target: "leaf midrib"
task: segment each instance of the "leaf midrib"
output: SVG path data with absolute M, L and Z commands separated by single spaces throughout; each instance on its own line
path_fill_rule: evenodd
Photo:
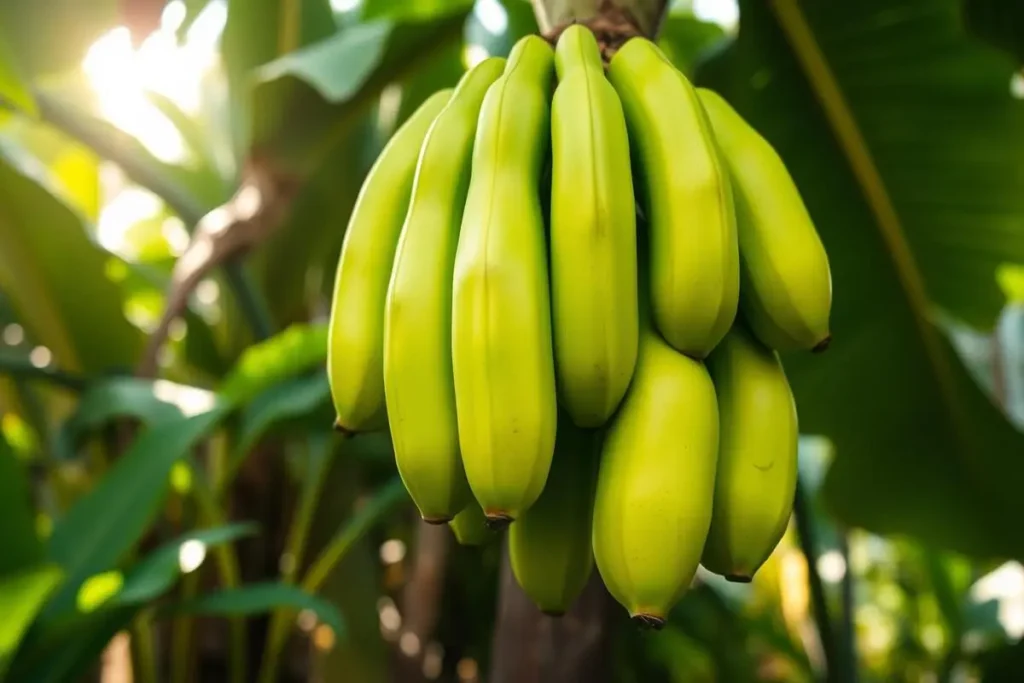
M 973 449 L 968 435 L 966 415 L 956 397 L 954 377 L 949 358 L 943 351 L 938 331 L 928 319 L 929 302 L 922 275 L 907 241 L 901 219 L 891 199 L 865 139 L 829 65 L 816 40 L 797 0 L 771 0 L 770 6 L 790 47 L 822 108 L 828 125 L 849 165 L 884 241 L 912 315 L 914 326 L 938 385 L 941 402 L 952 419 L 952 430 L 959 447 L 957 451 L 965 465 L 970 462 Z

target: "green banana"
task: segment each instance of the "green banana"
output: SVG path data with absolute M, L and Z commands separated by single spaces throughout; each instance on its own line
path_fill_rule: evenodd
M 794 400 L 783 368 L 775 352 L 758 341 L 737 324 L 708 359 L 708 366 L 718 395 L 721 437 L 712 520 L 702 560 L 705 569 L 737 582 L 749 582 L 758 569 L 768 558 L 784 534 L 790 517 L 797 478 L 798 423 Z
M 546 486 L 536 503 L 511 526 L 509 532 L 509 551 L 512 570 L 520 586 L 543 613 L 559 617 L 568 610 L 581 593 L 592 571 L 593 564 L 592 537 L 592 509 L 598 462 L 597 433 L 577 428 L 568 416 L 559 418 L 554 455 Z
M 621 100 L 635 156 L 634 174 L 650 229 L 650 280 L 653 320 L 658 330 L 675 349 L 697 359 L 704 359 L 728 331 L 736 315 L 739 290 L 739 274 L 736 229 L 731 186 L 706 117 L 691 82 L 671 64 L 654 43 L 640 36 L 628 40 L 612 59 L 607 73 Z
M 398 470 L 424 521 L 440 524 L 451 519 L 472 499 L 460 456 L 451 354 L 451 325 L 452 279 L 459 228 L 469 180 L 470 164 L 479 111 L 488 87 L 501 75 L 506 60 L 496 57 L 482 61 L 464 75 L 447 105 L 437 116 L 422 145 L 407 213 L 396 250 L 385 307 L 383 366 L 386 407 Z
M 470 182 L 455 261 L 452 313 L 452 353 L 459 438 L 466 474 L 473 493 L 493 527 L 506 526 L 534 503 L 545 485 L 554 446 L 557 416 L 545 234 L 539 194 L 541 169 L 548 146 L 549 103 L 553 66 L 553 50 L 543 38 L 528 35 L 514 45 L 502 76 L 489 88 L 481 109 L 473 153 Z
M 698 94 L 711 123 L 734 187 L 741 271 L 741 289 L 740 306 L 747 321 L 756 335 L 769 346 L 780 351 L 802 349 L 824 350 L 830 342 L 829 322 L 832 294 L 831 274 L 827 254 L 797 188 L 783 162 L 773 147 L 722 98 L 712 91 L 700 88 Z
M 448 523 L 459 544 L 465 546 L 479 546 L 494 538 L 494 534 L 487 528 L 486 519 L 478 503 L 474 499 Z
M 597 42 L 588 28 L 579 24 L 568 27 L 558 39 L 555 61 L 559 82 L 554 94 L 551 113 L 552 168 L 551 213 L 551 281 L 556 371 L 563 404 L 578 426 L 600 427 L 617 408 L 630 382 L 636 362 L 638 339 L 636 240 L 635 210 L 626 124 L 618 95 L 605 77 Z
M 704 364 L 675 351 L 653 330 L 642 324 L 638 363 L 634 378 L 621 407 L 610 424 L 602 454 L 594 507 L 593 548 L 598 571 L 609 591 L 640 625 L 661 629 L 673 605 L 687 589 L 697 570 L 711 519 L 719 433 L 719 420 L 715 390 Z
M 348 224 L 336 272 L 328 336 L 327 371 L 332 397 L 337 413 L 336 427 L 347 432 L 369 431 L 384 426 L 386 416 L 383 377 L 383 361 L 384 307 L 394 255 L 407 208 L 420 148 L 430 126 L 450 97 L 452 89 L 445 89 L 430 96 L 397 131 L 386 145 L 363 183 Z

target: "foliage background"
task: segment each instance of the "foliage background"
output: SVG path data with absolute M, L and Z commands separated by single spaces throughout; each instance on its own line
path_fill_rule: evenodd
M 576 621 L 556 627 L 520 609 L 497 543 L 472 551 L 417 523 L 394 472 L 386 433 L 343 442 L 333 435 L 323 361 L 328 294 L 346 220 L 365 172 L 392 132 L 431 92 L 454 83 L 471 60 L 507 52 L 516 39 L 538 28 L 524 0 L 179 0 L 0 2 L 0 539 L 0 677 L 54 682 L 104 674 L 98 655 L 131 637 L 131 663 L 138 680 L 536 680 L 513 662 L 552 666 L 537 644 L 566 636 Z M 592 590 L 580 605 L 581 620 L 602 625 L 587 654 L 607 680 L 1016 680 L 1023 670 L 1024 586 L 1021 483 L 1024 479 L 1024 308 L 1024 13 L 1010 0 L 874 0 L 842 4 L 811 0 L 674 3 L 658 41 L 681 70 L 725 95 L 778 149 L 800 186 L 832 260 L 835 294 L 834 345 L 823 357 L 785 356 L 801 419 L 802 504 L 793 530 L 749 590 L 703 576 L 663 633 L 641 637 Z

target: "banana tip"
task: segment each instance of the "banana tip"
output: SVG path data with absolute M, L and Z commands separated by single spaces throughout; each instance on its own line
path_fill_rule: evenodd
M 748 575 L 742 574 L 733 573 L 725 576 L 726 581 L 733 583 L 746 584 L 751 583 L 752 577 Z
M 655 615 L 647 614 L 637 614 L 632 616 L 632 620 L 641 630 L 650 630 L 659 631 L 665 626 L 666 620 L 663 618 Z
M 421 519 L 426 523 L 432 525 L 441 525 L 450 522 L 453 518 L 449 516 L 422 516 L 421 514 Z
M 333 430 L 338 433 L 344 436 L 350 436 L 354 433 L 348 429 L 341 424 L 340 419 L 336 419 L 332 425 Z
M 831 335 L 827 335 L 822 341 L 820 341 L 817 345 L 813 347 L 812 352 L 815 353 L 821 353 L 827 350 L 831 343 L 832 339 Z
M 513 523 L 514 518 L 504 513 L 488 513 L 486 516 L 486 526 L 492 531 L 501 531 L 506 529 Z

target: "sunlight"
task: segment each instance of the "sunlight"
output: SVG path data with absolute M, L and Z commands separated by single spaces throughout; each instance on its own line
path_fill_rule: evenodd
M 500 35 L 504 34 L 508 26 L 508 17 L 507 12 L 498 0 L 481 0 L 475 4 L 474 11 L 476 17 L 484 29 L 493 35 Z
M 227 10 L 224 0 L 216 0 L 207 4 L 186 32 L 184 42 L 179 44 L 177 33 L 184 21 L 186 10 L 182 0 L 171 0 L 162 13 L 160 27 L 145 39 L 138 48 L 133 47 L 128 29 L 122 25 L 110 30 L 92 44 L 82 62 L 82 69 L 96 100 L 99 113 L 116 126 L 136 138 L 153 155 L 166 163 L 183 164 L 188 156 L 185 141 L 173 123 L 151 100 L 148 93 L 161 95 L 187 115 L 196 115 L 201 109 L 204 79 L 219 63 L 218 43 L 226 21 Z M 124 248 L 125 233 L 135 222 L 154 215 L 160 208 L 160 201 L 146 191 L 130 188 L 121 192 L 104 207 L 99 220 L 98 239 L 106 249 L 116 252 Z
M 206 546 L 202 541 L 191 539 L 182 544 L 179 549 L 179 566 L 181 571 L 186 574 L 196 570 L 202 563 L 206 556 Z
M 693 14 L 699 19 L 720 25 L 723 29 L 730 31 L 734 29 L 738 23 L 739 17 L 739 10 L 737 0 L 694 0 L 692 8 Z
M 359 7 L 361 3 L 361 0 L 331 0 L 330 2 L 332 9 L 336 12 L 341 13 L 353 11 Z

